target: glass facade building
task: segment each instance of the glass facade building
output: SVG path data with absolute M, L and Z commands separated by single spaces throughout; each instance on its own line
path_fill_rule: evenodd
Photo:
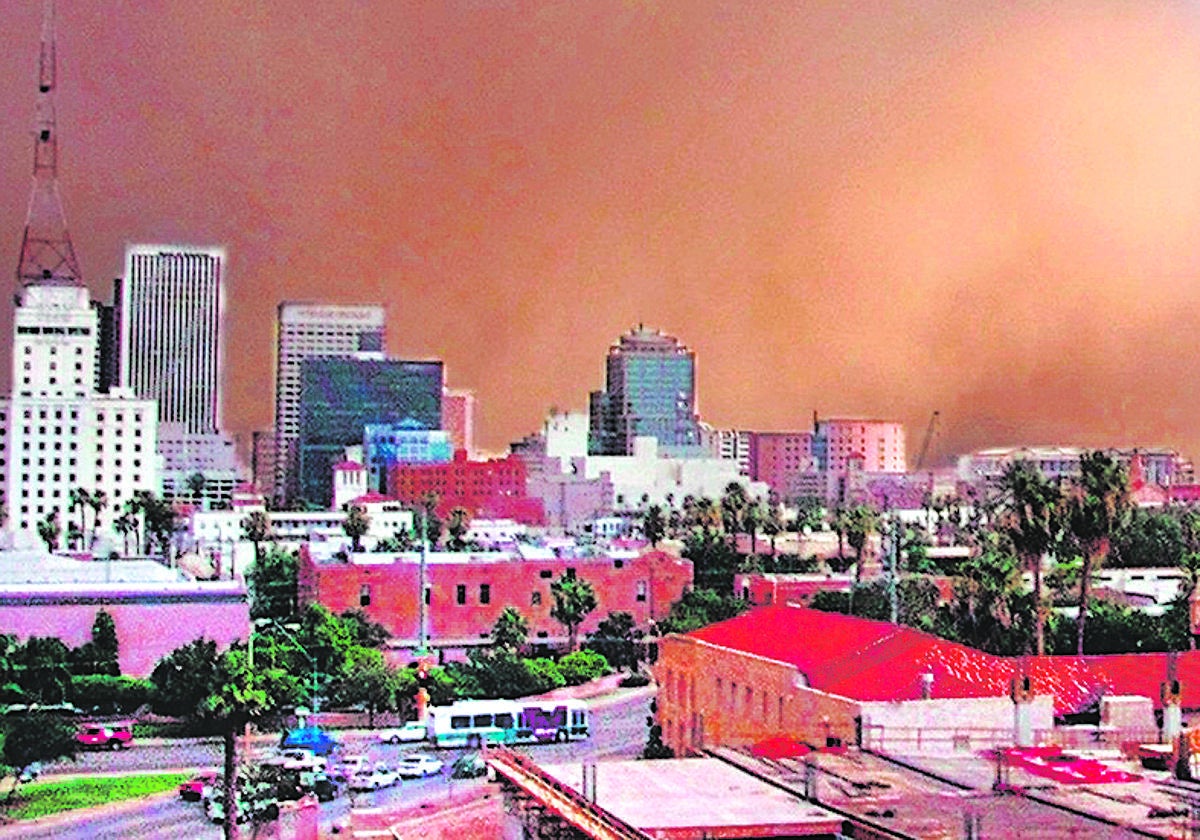
M 365 465 L 368 471 L 371 490 L 382 493 L 387 492 L 386 479 L 389 467 L 394 464 L 404 463 L 415 464 L 446 463 L 452 460 L 453 448 L 450 432 L 443 430 L 431 430 L 420 428 L 415 421 L 406 420 L 398 424 L 370 424 L 364 427 L 363 444 Z
M 655 437 L 666 454 L 697 454 L 701 443 L 700 426 L 696 411 L 695 380 L 695 353 L 672 337 L 640 326 L 619 339 L 609 350 L 606 362 L 606 390 L 591 393 L 588 453 L 600 455 L 632 455 L 634 439 L 639 436 Z
M 362 445 L 366 426 L 384 424 L 403 425 L 413 429 L 437 430 L 440 426 L 444 368 L 441 362 L 423 362 L 370 358 L 326 358 L 305 358 L 301 364 L 299 411 L 298 471 L 300 499 L 327 508 L 332 500 L 332 467 L 344 458 L 346 446 Z

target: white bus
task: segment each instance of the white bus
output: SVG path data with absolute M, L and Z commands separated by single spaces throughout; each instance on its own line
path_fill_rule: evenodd
M 530 698 L 514 700 L 468 700 L 429 709 L 429 730 L 434 743 L 440 747 L 478 747 L 485 743 L 496 744 L 562 742 L 590 737 L 590 717 L 585 702 L 573 699 L 547 700 Z
M 429 730 L 436 747 L 477 747 L 483 744 L 511 744 L 515 741 L 516 720 L 520 708 L 511 700 L 460 700 L 448 706 L 428 708 Z

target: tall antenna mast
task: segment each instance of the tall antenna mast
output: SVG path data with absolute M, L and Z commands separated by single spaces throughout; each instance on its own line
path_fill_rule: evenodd
M 54 98 L 57 74 L 53 0 L 45 0 L 43 26 L 39 57 L 37 106 L 34 145 L 33 182 L 17 272 L 18 285 L 42 284 L 80 285 L 82 276 L 67 228 L 59 192 L 57 172 L 58 147 Z

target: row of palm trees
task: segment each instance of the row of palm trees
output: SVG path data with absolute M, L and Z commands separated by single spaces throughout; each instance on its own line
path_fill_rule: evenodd
M 131 554 L 131 541 L 135 539 L 138 551 L 148 552 L 152 541 L 162 553 L 167 554 L 176 523 L 175 513 L 170 504 L 160 499 L 149 491 L 136 491 L 134 495 L 122 504 L 113 506 L 113 528 L 123 536 L 125 554 Z M 71 515 L 78 515 L 78 521 L 68 521 L 66 528 L 66 541 L 69 548 L 83 550 L 94 544 L 96 535 L 102 524 L 102 516 L 109 508 L 109 498 L 103 490 L 92 491 L 77 487 L 70 489 L 68 497 L 68 509 Z M 63 534 L 63 527 L 57 510 L 53 510 L 37 523 L 38 534 L 50 551 L 58 550 Z
M 1109 555 L 1113 536 L 1127 518 L 1131 507 L 1126 470 L 1110 453 L 1098 450 L 1085 453 L 1081 458 L 1079 476 L 1062 481 L 1047 477 L 1033 464 L 1017 460 L 1004 471 L 997 494 L 966 500 L 975 510 L 975 528 L 1005 536 L 1023 568 L 1031 573 L 1035 606 L 1035 645 L 1037 654 L 1045 653 L 1045 628 L 1049 609 L 1044 596 L 1043 567 L 1048 554 L 1077 554 L 1081 561 L 1079 611 L 1076 621 L 1076 650 L 1082 655 L 1093 577 Z M 643 535 L 654 545 L 667 534 L 696 533 L 712 536 L 723 534 L 730 539 L 742 532 L 754 541 L 758 532 L 774 535 L 785 529 L 781 505 L 775 499 L 751 500 L 743 484 L 731 482 L 720 500 L 686 496 L 678 510 L 651 505 L 642 518 Z M 869 504 L 840 506 L 824 515 L 828 524 L 854 551 L 855 585 L 861 584 L 864 550 L 871 535 L 881 529 L 881 513 Z M 818 525 L 822 518 L 802 509 L 799 517 L 786 525 L 799 530 L 806 525 Z M 1194 549 L 1200 568 L 1200 525 L 1198 521 Z
M 1126 470 L 1110 453 L 1093 451 L 1082 455 L 1079 476 L 1066 482 L 1057 482 L 1045 476 L 1034 466 L 1020 460 L 1007 468 L 1001 480 L 1002 495 L 999 500 L 997 526 L 1007 535 L 1023 564 L 1032 574 L 1036 610 L 1035 643 L 1038 655 L 1045 651 L 1044 628 L 1047 609 L 1043 597 L 1042 566 L 1045 556 L 1058 546 L 1074 544 L 1081 558 L 1079 610 L 1076 622 L 1077 653 L 1082 656 L 1093 575 L 1109 555 L 1113 535 L 1128 515 L 1131 507 Z

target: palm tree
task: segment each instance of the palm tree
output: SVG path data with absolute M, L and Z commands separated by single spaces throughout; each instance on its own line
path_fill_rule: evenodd
M 554 603 L 550 612 L 551 617 L 565 627 L 568 632 L 568 649 L 571 653 L 576 649 L 579 626 L 590 612 L 596 608 L 597 600 L 594 589 L 587 581 L 565 575 L 551 583 L 551 592 Z
M 353 553 L 361 552 L 361 539 L 370 529 L 370 519 L 367 514 L 365 507 L 352 503 L 347 510 L 347 516 L 343 523 L 343 531 L 351 540 Z
M 850 594 L 850 605 L 852 614 L 854 589 L 860 585 L 862 578 L 863 556 L 865 546 L 870 535 L 877 529 L 878 521 L 878 513 L 870 506 L 860 504 L 843 512 L 843 522 L 842 526 L 846 536 L 846 540 L 855 552 L 855 578 Z
M 1045 477 L 1037 466 L 1023 461 L 1014 461 L 1004 472 L 1001 483 L 1002 489 L 1000 527 L 1011 541 L 1024 566 L 1032 571 L 1035 612 L 1035 638 L 1036 654 L 1040 656 L 1045 654 L 1044 634 L 1046 611 L 1043 601 L 1042 568 L 1043 557 L 1053 544 L 1059 527 L 1059 515 L 1063 500 L 1061 489 L 1056 483 Z
M 746 511 L 750 504 L 744 485 L 739 482 L 730 482 L 725 488 L 720 504 L 721 519 L 726 535 L 735 539 L 737 534 L 743 526 Z
M 62 530 L 59 521 L 57 510 L 53 510 L 37 523 L 37 531 L 39 536 L 45 544 L 48 551 L 53 552 L 58 550 L 58 544 Z
M 130 549 L 129 545 L 131 536 L 136 534 L 138 527 L 138 520 L 136 514 L 129 508 L 127 503 L 126 509 L 115 519 L 114 525 L 118 532 L 122 535 L 124 543 L 124 550 L 126 555 L 130 555 Z
M 448 539 L 447 548 L 451 551 L 461 551 L 467 546 L 464 538 L 470 523 L 470 514 L 464 507 L 455 507 L 449 513 L 446 525 Z
M 1083 564 L 1081 572 L 1079 614 L 1077 620 L 1077 655 L 1083 655 L 1087 612 L 1090 604 L 1092 575 L 1104 561 L 1109 553 L 1112 535 L 1126 516 L 1129 508 L 1128 481 L 1124 468 L 1107 452 L 1093 451 L 1082 455 L 1080 465 L 1080 475 L 1068 492 L 1067 501 L 1067 520 L 1069 529 L 1081 546 Z
M 662 507 L 658 505 L 650 505 L 643 516 L 642 527 L 644 536 L 650 541 L 652 548 L 656 548 L 666 531 L 666 522 Z
M 94 542 L 95 535 L 100 526 L 101 520 L 101 513 L 107 508 L 108 502 L 107 494 L 102 490 L 98 489 L 90 494 L 89 503 L 93 511 L 92 534 L 92 542 Z
M 261 544 L 272 539 L 272 531 L 269 517 L 264 510 L 251 511 L 241 522 L 244 537 L 252 543 L 254 551 L 256 564 L 261 558 Z
M 202 472 L 197 471 L 189 476 L 186 481 L 187 486 L 194 504 L 198 503 L 207 483 L 206 478 Z
M 91 501 L 90 492 L 83 488 L 75 487 L 69 490 L 69 507 L 72 512 L 78 512 L 80 519 L 77 527 L 68 530 L 68 544 L 74 546 L 76 541 L 81 542 L 86 531 L 86 511 Z

